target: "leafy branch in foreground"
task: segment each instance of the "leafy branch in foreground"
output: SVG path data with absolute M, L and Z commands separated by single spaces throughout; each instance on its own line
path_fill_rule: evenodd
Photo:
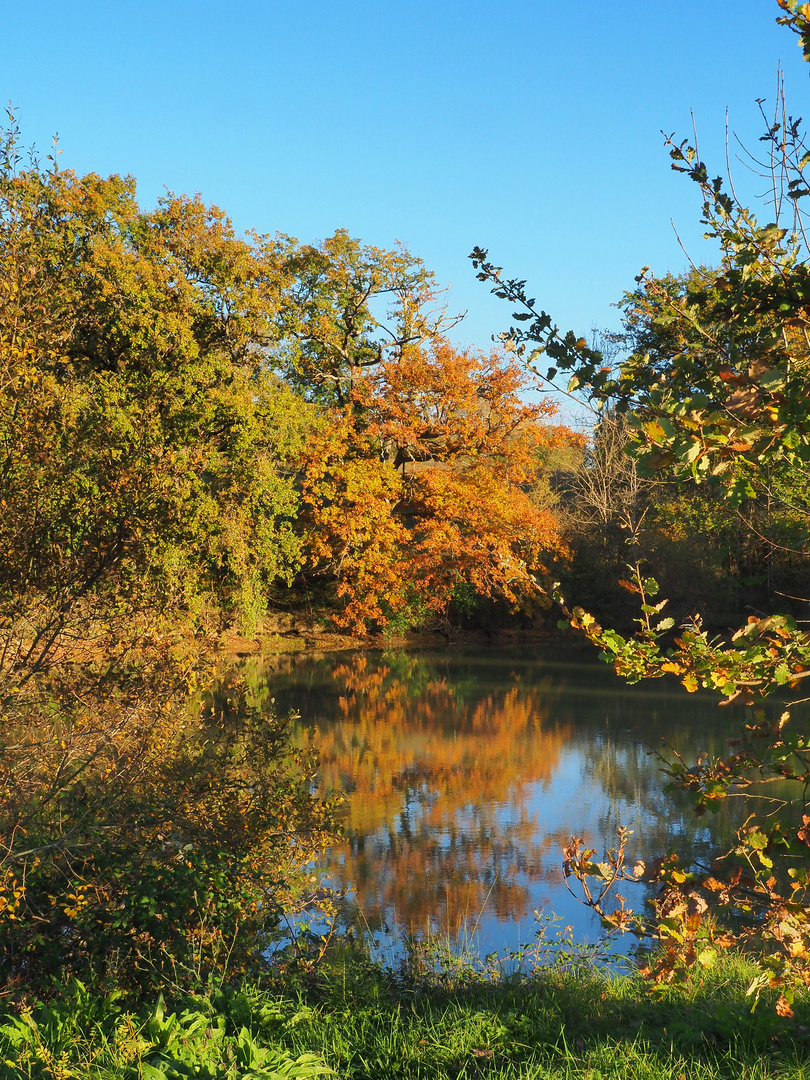
M 693 765 L 676 756 L 663 767 L 671 790 L 685 791 L 698 815 L 716 811 L 724 798 L 752 796 L 765 812 L 752 814 L 738 832 L 736 845 L 710 867 L 681 865 L 676 855 L 663 856 L 649 869 L 638 863 L 630 872 L 625 859 L 629 830 L 621 830 L 618 848 L 602 863 L 592 861 L 595 853 L 574 837 L 564 854 L 565 875 L 578 880 L 584 902 L 599 914 L 607 927 L 653 938 L 662 946 L 645 970 L 656 982 L 672 980 L 695 963 L 713 964 L 718 948 L 746 946 L 762 957 L 762 974 L 750 987 L 756 994 L 765 984 L 781 989 L 777 1008 L 788 1016 L 794 984 L 810 985 L 810 821 L 807 798 L 810 787 L 810 740 L 803 724 L 797 731 L 786 708 L 774 722 L 760 708 L 725 756 L 700 755 Z M 691 693 L 700 686 L 726 695 L 721 704 L 750 703 L 788 685 L 797 688 L 810 670 L 810 638 L 787 617 L 752 618 L 729 648 L 708 640 L 697 619 L 680 630 L 672 647 L 664 644 L 672 621 L 664 618 L 652 625 L 667 601 L 650 604 L 657 583 L 633 566 L 627 584 L 643 600 L 640 635 L 630 639 L 602 627 L 580 608 L 569 611 L 562 596 L 556 596 L 570 625 L 583 632 L 630 683 L 674 673 Z M 604 902 L 612 889 L 623 881 L 640 881 L 657 884 L 653 918 L 626 908 L 623 896 L 617 909 L 607 912 Z M 596 894 L 588 881 L 599 883 Z
M 707 485 L 738 511 L 755 498 L 786 506 L 802 527 L 791 554 L 806 556 L 810 514 L 810 275 L 801 200 L 810 195 L 810 156 L 799 121 L 788 115 L 783 95 L 763 137 L 771 197 L 765 225 L 738 197 L 731 178 L 712 177 L 695 146 L 666 139 L 674 170 L 685 173 L 699 188 L 706 235 L 719 243 L 719 264 L 714 270 L 696 269 L 682 279 L 653 277 L 646 266 L 622 304 L 631 352 L 615 369 L 574 332 L 562 333 L 528 294 L 524 280 L 506 278 L 481 247 L 470 254 L 479 278 L 516 307 L 515 324 L 504 337 L 508 347 L 536 373 L 541 355 L 552 360 L 545 379 L 568 374 L 568 392 L 581 392 L 605 414 L 625 414 L 630 437 L 627 448 L 643 476 Z M 718 948 L 738 943 L 756 950 L 761 966 L 750 992 L 769 984 L 780 989 L 777 1010 L 789 1016 L 794 986 L 810 984 L 810 807 L 810 739 L 802 712 L 804 681 L 810 674 L 810 636 L 793 617 L 777 610 L 750 615 L 745 625 L 721 638 L 710 638 L 696 614 L 675 632 L 654 578 L 636 560 L 622 584 L 640 600 L 639 631 L 632 637 L 602 627 L 593 616 L 556 594 L 567 624 L 586 635 L 629 682 L 675 674 L 690 693 L 702 686 L 721 697 L 721 704 L 753 707 L 774 694 L 787 701 L 777 721 L 758 708 L 724 756 L 688 763 L 677 757 L 665 767 L 672 787 L 688 792 L 699 814 L 716 809 L 722 799 L 746 795 L 754 812 L 739 832 L 734 848 L 710 867 L 684 866 L 665 856 L 653 868 L 627 868 L 625 829 L 615 852 L 601 865 L 577 838 L 566 849 L 565 873 L 579 881 L 585 900 L 613 927 L 652 933 L 663 947 L 648 971 L 658 981 L 670 980 L 695 963 L 711 964 Z M 604 907 L 611 886 L 638 878 L 659 884 L 653 919 Z M 781 0 L 781 22 L 799 34 L 810 61 L 810 6 Z

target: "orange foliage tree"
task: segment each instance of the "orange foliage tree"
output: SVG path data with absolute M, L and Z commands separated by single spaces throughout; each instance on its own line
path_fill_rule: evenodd
M 335 576 L 341 606 L 335 621 L 355 629 L 384 625 L 393 618 L 446 621 L 454 604 L 469 594 L 506 600 L 513 608 L 531 611 L 546 603 L 542 584 L 550 561 L 566 552 L 553 515 L 537 494 L 543 449 L 561 443 L 576 443 L 579 437 L 565 427 L 543 424 L 557 409 L 548 399 L 529 404 L 521 399 L 528 382 L 515 364 L 496 351 L 489 354 L 459 349 L 440 336 L 419 347 L 411 346 L 384 356 L 353 383 L 347 405 L 327 414 L 321 435 L 309 442 L 304 485 L 310 523 L 309 556 L 312 568 Z
M 468 583 L 480 596 L 501 596 L 516 607 L 532 608 L 541 600 L 540 582 L 549 560 L 564 551 L 553 513 L 537 499 L 535 490 L 542 465 L 542 449 L 559 442 L 575 442 L 577 437 L 566 428 L 542 425 L 557 409 L 548 398 L 528 405 L 521 398 L 528 383 L 516 364 L 495 351 L 489 354 L 456 349 L 440 339 L 425 349 L 406 353 L 397 363 L 384 364 L 374 378 L 371 430 L 379 439 L 383 456 L 401 471 L 405 484 L 404 519 L 408 525 L 411 571 L 429 609 L 442 614 L 459 584 Z
M 352 416 L 339 410 L 323 418 L 321 429 L 309 440 L 303 472 L 303 496 L 307 570 L 334 583 L 337 609 L 332 617 L 338 626 L 364 629 L 369 623 L 384 625 L 390 613 L 403 609 L 407 602 L 403 581 L 407 570 L 402 561 L 406 529 L 396 510 L 402 500 L 402 481 L 395 471 L 375 457 L 367 439 L 359 437 Z

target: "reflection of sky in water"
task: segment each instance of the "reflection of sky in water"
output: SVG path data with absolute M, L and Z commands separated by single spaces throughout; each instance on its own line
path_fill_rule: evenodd
M 699 750 L 720 751 L 741 717 L 719 714 L 714 701 L 684 694 L 676 684 L 628 688 L 602 664 L 553 664 L 526 653 L 491 652 L 479 657 L 450 653 L 392 658 L 381 655 L 297 660 L 293 670 L 260 673 L 281 708 L 297 707 L 321 751 L 324 780 L 350 791 L 346 845 L 334 849 L 324 862 L 328 878 L 335 885 L 349 888 L 384 949 L 391 942 L 384 929 L 476 930 L 479 952 L 511 950 L 532 940 L 535 909 L 561 916 L 582 943 L 600 938 L 599 920 L 567 892 L 561 870 L 561 848 L 574 833 L 600 852 L 614 841 L 619 824 L 634 829 L 629 856 L 650 861 L 672 846 L 688 857 L 702 857 L 732 836 L 734 823 L 745 817 L 743 802 L 697 821 L 685 801 L 664 794 L 658 758 L 648 748 L 671 742 L 690 760 Z M 645 887 L 625 882 L 620 889 L 631 907 L 642 904 Z M 617 949 L 628 951 L 636 939 L 626 938 Z

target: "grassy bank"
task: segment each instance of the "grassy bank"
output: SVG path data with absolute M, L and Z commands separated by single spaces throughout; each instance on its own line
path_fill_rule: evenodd
M 733 958 L 685 986 L 669 988 L 656 1000 L 636 976 L 612 977 L 596 971 L 549 969 L 507 978 L 477 975 L 470 970 L 393 973 L 356 958 L 327 965 L 309 976 L 288 974 L 283 980 L 196 996 L 129 1010 L 116 998 L 99 999 L 77 985 L 58 1003 L 5 1017 L 0 1028 L 0 1059 L 7 1077 L 116 1078 L 297 1078 L 333 1074 L 343 1077 L 495 1077 L 680 1080 L 756 1080 L 810 1077 L 810 998 L 796 1002 L 794 1019 L 779 1018 L 765 1000 L 753 1011 L 745 992 L 752 970 Z

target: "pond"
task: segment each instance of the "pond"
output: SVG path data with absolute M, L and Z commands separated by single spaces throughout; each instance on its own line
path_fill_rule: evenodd
M 648 862 L 672 848 L 689 859 L 706 859 L 727 845 L 746 813 L 743 800 L 723 800 L 718 813 L 697 818 L 685 798 L 664 791 L 661 755 L 719 753 L 741 724 L 742 712 L 718 709 L 715 697 L 687 693 L 673 678 L 629 687 L 591 653 L 555 654 L 537 647 L 530 649 L 447 649 L 423 652 L 373 652 L 257 658 L 247 661 L 247 682 L 279 711 L 297 711 L 296 742 L 318 747 L 322 788 L 346 793 L 345 842 L 330 851 L 321 868 L 328 882 L 348 891 L 347 918 L 357 918 L 385 947 L 405 933 L 441 932 L 452 939 L 475 931 L 477 949 L 501 954 L 531 940 L 537 913 L 558 915 L 579 943 L 593 943 L 601 937 L 599 920 L 567 891 L 561 868 L 561 849 L 575 834 L 600 851 L 614 843 L 619 824 L 632 828 L 631 855 Z M 644 902 L 643 885 L 622 888 L 631 907 Z

